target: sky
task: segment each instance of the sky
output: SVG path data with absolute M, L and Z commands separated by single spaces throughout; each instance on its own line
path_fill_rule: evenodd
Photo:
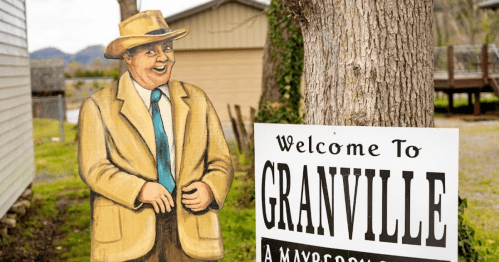
M 117 0 L 26 0 L 27 18 L 28 44 L 29 53 L 35 51 L 49 47 L 54 47 L 66 53 L 73 54 L 91 45 L 100 45 L 107 46 L 107 44 L 119 36 L 118 24 L 120 21 L 120 12 L 119 5 Z M 210 0 L 136 0 L 139 7 L 139 11 L 152 10 L 158 9 L 166 17 L 208 2 Z M 259 0 L 267 3 L 271 0 Z

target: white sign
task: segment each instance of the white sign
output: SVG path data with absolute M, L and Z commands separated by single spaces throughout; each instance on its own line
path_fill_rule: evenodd
M 269 124 L 255 124 L 256 221 L 257 261 L 268 262 L 341 262 L 414 261 L 458 261 L 458 129 L 359 127 L 347 127 Z

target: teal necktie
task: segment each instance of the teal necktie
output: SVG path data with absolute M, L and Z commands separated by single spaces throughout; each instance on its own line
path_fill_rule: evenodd
M 151 95 L 152 117 L 155 135 L 156 147 L 157 163 L 157 167 L 159 182 L 161 184 L 171 193 L 175 187 L 175 182 L 173 179 L 171 172 L 171 168 L 169 150 L 168 138 L 165 132 L 159 108 L 158 103 L 163 93 L 157 88 L 152 91 Z

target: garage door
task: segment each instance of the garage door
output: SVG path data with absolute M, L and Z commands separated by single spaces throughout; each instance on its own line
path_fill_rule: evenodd
M 259 98 L 261 94 L 262 61 L 263 55 L 263 49 L 239 49 L 237 50 L 215 50 L 193 51 L 175 51 L 176 63 L 172 71 L 172 79 L 178 80 L 198 86 L 205 91 L 212 102 L 222 122 L 230 121 L 227 110 L 227 104 L 240 104 L 244 119 L 249 121 L 249 111 L 251 106 L 257 109 Z

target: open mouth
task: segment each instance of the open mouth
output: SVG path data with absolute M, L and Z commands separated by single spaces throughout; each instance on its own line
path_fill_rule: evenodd
M 154 67 L 153 70 L 159 73 L 162 73 L 166 71 L 166 64 L 165 66 L 159 67 Z

